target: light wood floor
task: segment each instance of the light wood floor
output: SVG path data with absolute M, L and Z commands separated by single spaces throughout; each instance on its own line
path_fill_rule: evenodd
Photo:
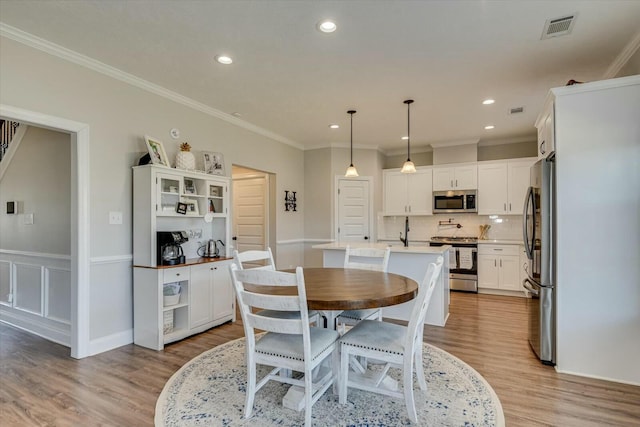
M 226 324 L 167 347 L 159 352 L 132 345 L 81 360 L 70 359 L 68 349 L 0 323 L 0 426 L 152 426 L 156 400 L 168 378 L 183 364 L 203 351 L 244 335 L 240 321 L 235 324 Z M 525 300 L 519 298 L 453 293 L 450 315 L 446 328 L 425 327 L 425 340 L 459 357 L 480 372 L 492 386 L 501 400 L 508 426 L 640 426 L 640 387 L 557 374 L 553 368 L 542 365 L 534 356 L 527 344 Z

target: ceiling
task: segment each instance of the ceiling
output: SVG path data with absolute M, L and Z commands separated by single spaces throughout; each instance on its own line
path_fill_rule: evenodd
M 517 141 L 535 139 L 534 123 L 549 88 L 565 85 L 570 78 L 580 81 L 600 80 L 636 34 L 640 20 L 640 1 L 389 1 L 292 1 L 288 0 L 200 1 L 0 1 L 0 22 L 47 40 L 178 93 L 221 112 L 222 117 L 235 122 L 242 121 L 283 142 L 306 149 L 349 145 L 349 109 L 358 110 L 353 119 L 353 140 L 356 148 L 377 148 L 391 155 L 406 150 L 407 109 L 403 101 L 411 97 L 411 147 L 417 151 L 434 143 Z M 570 35 L 541 40 L 545 21 L 578 13 Z M 325 34 L 315 29 L 318 22 L 329 17 L 338 25 L 335 33 Z M 235 62 L 227 66 L 214 62 L 214 55 L 229 54 Z M 509 115 L 509 108 L 524 107 L 524 113 Z M 497 101 L 488 107 L 481 104 L 486 97 Z M 341 125 L 338 130 L 329 129 L 330 122 Z M 496 127 L 491 131 L 483 129 L 488 123 Z

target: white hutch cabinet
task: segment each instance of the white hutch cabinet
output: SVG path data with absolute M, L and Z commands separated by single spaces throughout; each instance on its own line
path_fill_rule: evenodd
M 230 211 L 229 178 L 153 165 L 134 166 L 133 216 L 134 308 L 134 344 L 158 350 L 163 349 L 164 345 L 203 331 L 228 321 L 235 321 L 235 302 L 228 268 L 232 261 L 229 257 L 232 250 L 230 246 Z M 186 231 L 189 241 L 181 245 L 187 262 L 173 266 L 158 265 L 157 231 Z M 180 284 L 180 298 L 176 304 L 165 306 L 163 295 L 164 284 Z M 220 258 L 200 258 L 201 249 L 210 238 L 218 242 Z

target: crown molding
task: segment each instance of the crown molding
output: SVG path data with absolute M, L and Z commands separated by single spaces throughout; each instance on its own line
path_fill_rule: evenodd
M 530 135 L 525 135 L 514 137 L 510 137 L 488 140 L 480 140 L 477 146 L 491 146 L 512 144 L 516 143 L 533 142 L 537 142 L 537 135 L 535 132 Z
M 188 107 L 265 137 L 299 149 L 304 150 L 302 145 L 270 131 L 245 121 L 158 85 L 76 52 L 16 28 L 0 22 L 0 36 L 7 38 L 52 55 L 100 73 Z
M 624 48 L 621 52 L 607 69 L 603 75 L 603 79 L 609 79 L 614 78 L 630 59 L 640 47 L 640 30 Z
M 476 145 L 478 144 L 480 140 L 478 139 L 472 139 L 468 140 L 447 141 L 439 142 L 434 142 L 430 143 L 431 147 L 436 148 L 450 147 L 454 146 L 467 145 Z

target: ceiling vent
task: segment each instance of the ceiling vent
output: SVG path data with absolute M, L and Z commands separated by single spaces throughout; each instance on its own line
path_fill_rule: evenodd
M 547 20 L 544 27 L 541 39 L 547 39 L 549 38 L 567 35 L 571 33 L 577 17 L 577 13 L 559 18 L 551 19 Z
M 524 111 L 524 107 L 520 106 L 522 107 L 518 107 L 510 108 L 509 113 L 510 114 L 516 114 L 523 113 Z

